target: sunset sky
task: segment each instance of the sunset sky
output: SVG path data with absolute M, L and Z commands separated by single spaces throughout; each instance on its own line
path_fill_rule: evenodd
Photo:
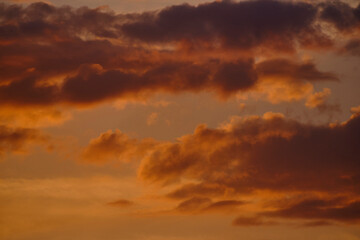
M 341 1 L 273 0 L 243 1 L 161 0 L 54 0 L 39 2 L 28 0 L 9 0 L 0 2 L 0 240 L 286 240 L 360 240 L 360 5 L 358 0 Z

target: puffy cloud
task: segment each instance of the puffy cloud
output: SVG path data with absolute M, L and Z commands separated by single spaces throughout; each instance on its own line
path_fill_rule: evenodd
M 289 192 L 298 191 L 306 193 L 317 192 L 329 193 L 334 192 L 341 194 L 358 194 L 359 178 L 358 150 L 360 123 L 360 116 L 357 112 L 346 122 L 340 124 L 322 125 L 305 124 L 291 119 L 286 119 L 283 115 L 274 113 L 267 113 L 263 116 L 233 117 L 230 122 L 214 129 L 201 125 L 197 127 L 193 134 L 183 136 L 175 142 L 156 142 L 150 139 L 139 140 L 130 138 L 118 130 L 114 132 L 109 131 L 92 140 L 89 145 L 84 151 L 85 158 L 103 160 L 113 157 L 124 160 L 129 160 L 135 157 L 142 160 L 139 176 L 145 180 L 166 183 L 170 183 L 176 180 L 187 179 L 197 183 L 187 183 L 167 195 L 176 199 L 211 197 L 226 197 L 235 196 L 241 193 L 253 193 L 260 190 L 278 192 Z
M 185 40 L 191 44 L 217 46 L 228 48 L 241 48 L 245 49 L 257 47 L 266 47 L 284 51 L 288 51 L 294 48 L 295 43 L 299 43 L 303 45 L 307 45 L 311 43 L 318 42 L 330 44 L 330 40 L 320 31 L 313 25 L 316 20 L 317 6 L 311 4 L 300 2 L 291 2 L 269 1 L 257 0 L 259 1 L 243 1 L 239 2 L 225 1 L 219 1 L 203 4 L 196 6 L 185 5 L 172 6 L 155 13 L 147 12 L 140 14 L 131 15 L 128 21 L 120 27 L 125 36 L 142 41 L 155 43 L 162 42 L 171 42 Z
M 143 98 L 157 92 L 168 92 L 172 93 L 185 92 L 212 91 L 225 98 L 238 92 L 248 92 L 255 91 L 267 94 L 271 102 L 301 99 L 312 91 L 312 82 L 320 80 L 338 80 L 334 73 L 321 72 L 311 63 L 302 64 L 283 59 L 267 60 L 256 64 L 250 59 L 239 59 L 235 61 L 207 61 L 200 63 L 196 63 L 189 61 L 172 61 L 165 63 L 153 64 L 150 69 L 136 73 L 118 69 L 106 69 L 98 64 L 86 64 L 79 67 L 76 74 L 65 79 L 60 83 L 40 82 L 36 73 L 30 73 L 22 79 L 0 86 L 0 98 L 4 105 L 32 105 L 45 106 L 57 104 L 66 104 L 87 105 L 117 98 Z
M 322 125 L 311 125 L 284 118 L 281 114 L 268 113 L 261 117 L 256 116 L 248 117 L 235 117 L 228 123 L 223 125 L 216 129 L 211 129 L 203 125 L 198 126 L 194 133 L 179 138 L 177 142 L 159 144 L 154 146 L 148 155 L 143 158 L 139 174 L 141 178 L 147 181 L 170 184 L 176 182 L 175 188 L 167 196 L 174 199 L 184 199 L 176 209 L 186 213 L 208 213 L 214 208 L 223 212 L 232 209 L 236 212 L 236 207 L 241 205 L 238 197 L 251 196 L 249 202 L 254 208 L 252 216 L 239 217 L 232 223 L 237 226 L 260 225 L 276 224 L 276 218 L 283 219 L 299 219 L 303 221 L 302 226 L 320 226 L 325 224 L 348 223 L 355 223 L 359 220 L 358 216 L 359 182 L 359 147 L 360 116 L 357 112 L 346 122 L 340 124 Z M 273 192 L 278 200 L 274 203 L 266 203 L 265 198 L 261 198 L 261 193 Z M 212 198 L 222 199 L 231 198 L 235 201 L 212 203 Z M 299 194 L 301 198 L 290 198 Z M 196 183 L 185 183 L 190 180 Z
M 281 220 L 288 219 L 301 220 L 303 226 L 319 226 L 324 224 L 351 223 L 358 222 L 359 177 L 359 171 L 360 115 L 356 112 L 347 122 L 327 125 L 317 125 L 305 124 L 291 119 L 287 119 L 281 114 L 268 112 L 263 116 L 235 117 L 214 130 L 204 125 L 198 126 L 193 134 L 182 136 L 175 142 L 156 142 L 148 139 L 140 140 L 130 138 L 119 131 L 107 132 L 92 140 L 84 152 L 85 160 L 100 161 L 113 158 L 123 160 L 140 159 L 139 177 L 148 182 L 156 182 L 169 185 L 167 197 L 181 201 L 174 210 L 181 213 L 204 214 L 219 212 L 239 213 L 244 209 L 239 207 L 247 203 L 252 211 L 251 216 L 245 215 L 236 219 L 233 224 L 237 226 L 276 224 L 277 218 Z M 266 197 L 267 192 L 273 194 L 273 201 L 268 201 Z
M 81 157 L 86 161 L 97 163 L 103 163 L 110 160 L 118 160 L 128 162 L 135 158 L 139 158 L 148 152 L 151 147 L 155 145 L 155 141 L 151 139 L 146 139 L 139 141 L 139 140 L 130 138 L 125 134 L 118 130 L 114 131 L 114 132 L 110 130 L 101 134 L 98 138 L 92 139 L 87 147 L 83 149 L 82 155 Z
M 3 105 L 30 105 L 45 106 L 61 104 L 78 105 L 88 105 L 117 98 L 126 99 L 142 99 L 156 92 L 171 92 L 169 93 L 208 91 L 216 92 L 218 96 L 225 98 L 238 92 L 256 91 L 264 93 L 271 102 L 289 101 L 302 99 L 312 91 L 311 82 L 321 80 L 338 80 L 334 74 L 319 71 L 313 63 L 301 63 L 287 59 L 267 59 L 259 63 L 254 61 L 255 57 L 252 48 L 290 50 L 297 44 L 308 45 L 312 42 L 316 42 L 323 46 L 327 38 L 317 26 L 319 5 L 297 2 L 265 1 L 254 1 L 236 2 L 222 1 L 203 4 L 197 6 L 181 5 L 165 8 L 159 11 L 136 14 L 117 14 L 104 7 L 93 9 L 85 8 L 57 7 L 44 3 L 34 3 L 27 6 L 0 4 L 0 11 L 3 17 L 0 23 L 1 40 L 0 49 L 0 72 L 2 76 L 0 87 L 0 99 Z M 197 46 L 212 46 L 221 50 L 214 55 L 206 55 L 204 51 L 191 51 L 185 54 L 176 48 L 188 40 Z M 242 49 L 237 57 L 228 57 L 223 48 L 234 48 Z
M 18 5 L 10 5 L 2 3 L 0 6 L 0 14 L 3 16 L 0 28 L 1 36 L 0 40 L 18 40 L 22 39 L 26 41 L 32 39 L 40 40 L 45 39 L 66 39 L 78 37 L 89 34 L 99 37 L 117 37 L 116 28 L 118 17 L 113 12 L 106 8 L 101 7 L 93 9 L 83 7 L 75 10 L 68 6 L 58 7 L 42 2 L 32 3 L 25 7 Z
M 353 8 L 347 4 L 337 0 L 335 1 L 331 1 L 325 2 L 320 4 L 321 10 L 320 19 L 324 20 L 331 23 L 338 29 L 342 31 L 350 31 L 356 28 L 360 27 L 360 4 L 357 8 Z
M 144 158 L 140 174 L 141 178 L 152 181 L 169 182 L 178 179 L 190 179 L 199 181 L 199 184 L 185 185 L 169 195 L 175 197 L 188 197 L 193 192 L 199 191 L 203 195 L 234 193 L 249 193 L 257 190 L 284 191 L 308 191 L 356 193 L 359 185 L 357 182 L 359 166 L 358 162 L 359 126 L 360 116 L 356 115 L 345 123 L 331 126 L 320 126 L 303 124 L 293 120 L 289 120 L 278 114 L 268 114 L 262 117 L 234 118 L 230 123 L 217 129 L 210 129 L 202 125 L 197 128 L 194 133 L 180 138 L 177 142 L 164 144 L 158 147 L 149 155 Z

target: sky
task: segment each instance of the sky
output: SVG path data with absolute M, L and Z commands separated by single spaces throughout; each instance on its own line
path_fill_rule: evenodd
M 235 1 L 131 0 L 21 1 L 8 0 L 0 2 L 0 240 L 99 240 L 218 240 L 304 240 L 360 240 L 360 4 L 356 1 L 255 0 Z

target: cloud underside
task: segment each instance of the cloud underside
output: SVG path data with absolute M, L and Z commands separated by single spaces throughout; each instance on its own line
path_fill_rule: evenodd
M 139 177 L 145 181 L 175 186 L 167 195 L 168 198 L 182 201 L 173 211 L 185 213 L 204 213 L 218 211 L 240 211 L 242 206 L 254 204 L 251 200 L 242 201 L 242 197 L 247 196 L 259 197 L 263 193 L 272 193 L 270 200 L 262 199 L 258 201 L 255 216 L 243 216 L 234 221 L 234 225 L 246 225 L 245 220 L 249 220 L 249 225 L 275 224 L 277 219 L 293 219 L 312 220 L 303 225 L 316 226 L 336 222 L 355 223 L 360 220 L 359 172 L 360 114 L 355 114 L 346 122 L 328 126 L 304 124 L 284 117 L 280 114 L 268 113 L 263 116 L 235 117 L 228 123 L 214 129 L 199 125 L 192 134 L 183 136 L 175 142 L 157 142 L 149 139 L 143 140 L 131 139 L 119 131 L 106 133 L 93 140 L 83 152 L 88 153 L 95 152 L 98 157 L 97 162 L 109 160 L 108 155 L 116 156 L 118 160 L 134 158 L 141 160 Z M 102 148 L 103 144 L 112 148 Z
M 45 3 L 34 3 L 27 6 L 0 4 L 0 12 L 3 17 L 0 23 L 1 80 L 0 89 L 1 105 L 20 106 L 45 106 L 62 104 L 75 105 L 89 105 L 118 98 L 127 99 L 143 99 L 159 92 L 173 93 L 206 91 L 213 92 L 222 98 L 226 98 L 238 92 L 263 91 L 269 86 L 283 86 L 290 93 L 276 100 L 267 98 L 272 102 L 299 100 L 309 95 L 309 88 L 315 80 L 339 80 L 333 73 L 319 71 L 313 63 L 294 60 L 294 55 L 298 49 L 331 49 L 335 38 L 326 34 L 325 23 L 335 28 L 337 34 L 343 36 L 359 28 L 359 8 L 352 8 L 345 4 L 336 2 L 317 4 L 297 2 L 263 1 L 235 2 L 222 1 L 195 6 L 185 5 L 172 6 L 158 11 L 133 14 L 117 14 L 106 8 L 91 9 L 87 8 L 54 7 Z M 355 42 L 347 45 L 348 52 L 353 50 Z M 277 53 L 278 58 L 274 59 L 270 57 L 273 52 Z M 260 54 L 264 59 L 260 61 L 255 60 Z M 303 89 L 299 93 L 293 89 Z M 268 95 L 281 95 L 276 92 Z

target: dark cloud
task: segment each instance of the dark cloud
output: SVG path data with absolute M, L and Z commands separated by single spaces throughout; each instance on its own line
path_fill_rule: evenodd
M 257 190 L 284 191 L 309 191 L 358 193 L 359 165 L 359 144 L 360 118 L 358 114 L 345 123 L 332 126 L 317 126 L 302 124 L 293 120 L 288 120 L 277 114 L 267 114 L 264 118 L 254 117 L 233 119 L 231 123 L 223 128 L 211 129 L 204 126 L 199 126 L 192 135 L 184 136 L 177 142 L 160 146 L 144 159 L 140 173 L 141 178 L 152 181 L 170 182 L 176 179 L 191 179 L 201 182 L 197 185 L 186 185 L 169 195 L 175 197 L 190 196 L 192 191 L 196 197 L 196 191 L 200 191 L 200 195 L 224 194 L 225 192 L 242 193 L 249 193 Z
M 272 77 L 272 84 L 280 83 L 298 88 L 309 82 L 328 79 L 329 80 L 337 80 L 335 74 L 318 71 L 314 65 L 309 63 L 305 64 L 295 63 L 289 60 L 268 60 L 256 64 L 250 59 L 240 59 L 230 62 L 217 60 L 197 63 L 189 61 L 176 61 L 160 62 L 156 64 L 151 64 L 149 68 L 139 72 L 119 69 L 106 69 L 98 64 L 83 64 L 76 71 L 75 75 L 69 76 L 61 82 L 51 82 L 43 81 L 38 71 L 25 72 L 23 78 L 0 86 L 0 98 L 3 104 L 22 105 L 79 104 L 91 104 L 117 98 L 139 98 L 159 92 L 177 93 L 206 91 L 213 92 L 222 97 L 227 97 L 240 91 L 251 91 L 255 87 L 262 84 L 262 78 Z
M 128 23 L 123 24 L 121 28 L 125 36 L 147 42 L 170 42 L 182 40 L 186 40 L 190 42 L 210 42 L 214 45 L 219 44 L 224 47 L 239 48 L 267 47 L 287 51 L 292 50 L 296 42 L 304 43 L 312 38 L 314 42 L 327 37 L 316 29 L 313 25 L 316 19 L 317 7 L 311 4 L 299 2 L 291 2 L 269 1 L 260 0 L 258 1 L 243 1 L 239 2 L 225 1 L 202 4 L 197 6 L 183 5 L 174 6 L 163 9 L 159 12 L 138 14 L 132 16 Z
M 342 31 L 346 30 L 348 31 L 360 26 L 360 21 L 359 6 L 355 9 L 353 8 L 347 4 L 340 1 L 334 0 L 336 1 L 328 1 L 321 4 L 320 5 L 322 9 L 321 11 L 320 18 L 321 19 L 328 22 L 332 23 L 336 28 Z
M 342 49 L 340 49 L 340 53 L 352 55 L 356 56 L 360 56 L 360 39 L 350 39 L 352 40 L 348 41 Z
M 81 65 L 88 64 L 99 64 L 106 68 L 122 67 L 131 70 L 136 66 L 140 66 L 144 65 L 144 60 L 131 60 L 129 56 L 137 53 L 137 49 L 126 49 L 123 47 L 114 45 L 105 40 L 94 40 L 84 41 L 77 39 L 70 41 L 62 41 L 44 45 L 33 43 L 15 43 L 4 45 L 0 45 L 0 60 L 1 64 L 0 71 L 2 77 L 1 81 L 16 79 L 27 74 L 29 72 L 36 73 L 38 78 L 43 80 L 53 77 L 63 78 L 63 75 L 68 75 L 75 72 Z
M 85 7 L 74 9 L 68 6 L 57 7 L 44 3 L 33 3 L 26 6 L 0 4 L 1 19 L 0 24 L 1 39 L 0 50 L 0 71 L 1 77 L 0 96 L 2 104 L 17 105 L 92 104 L 116 98 L 143 98 L 157 92 L 168 92 L 172 93 L 209 91 L 225 98 L 239 91 L 248 91 L 261 84 L 261 77 L 287 78 L 281 83 L 297 89 L 304 89 L 304 83 L 320 80 L 338 80 L 334 74 L 319 71 L 313 63 L 300 63 L 280 58 L 266 60 L 258 64 L 254 62 L 253 54 L 247 53 L 233 59 L 217 55 L 212 57 L 199 55 L 195 52 L 187 55 L 176 50 L 179 43 L 189 41 L 190 45 L 197 42 L 199 46 L 233 47 L 250 49 L 254 47 L 289 50 L 299 43 L 302 45 L 317 41 L 321 46 L 326 38 L 316 26 L 318 5 L 298 2 L 266 1 L 250 1 L 240 2 L 222 1 L 203 4 L 197 6 L 181 5 L 165 8 L 159 11 L 136 14 L 117 14 L 104 7 L 93 9 Z M 160 48 L 151 43 L 173 43 L 177 43 L 169 47 Z M 293 100 L 293 96 L 281 98 Z
M 336 199 L 325 200 L 321 199 L 307 199 L 288 207 L 283 208 L 273 211 L 262 213 L 262 215 L 274 217 L 304 219 L 331 220 L 345 222 L 356 222 L 360 221 L 360 201 L 355 201 L 344 203 Z
M 71 39 L 78 38 L 87 34 L 91 34 L 98 37 L 109 37 L 113 38 L 118 37 L 116 27 L 118 23 L 118 18 L 113 12 L 108 9 L 102 8 L 91 9 L 84 7 L 77 9 L 73 9 L 68 6 L 61 7 L 57 7 L 41 2 L 37 2 L 24 7 L 17 5 L 9 5 L 2 3 L 0 6 L 0 13 L 2 17 L 0 27 L 0 40 L 20 40 L 24 41 L 31 40 L 48 40 Z
M 329 72 L 322 72 L 317 69 L 314 63 L 310 62 L 304 63 L 299 63 L 292 61 L 287 60 L 289 59 L 272 59 L 270 60 L 261 62 L 256 67 L 259 74 L 264 76 L 271 77 L 286 77 L 296 81 L 300 80 L 313 81 L 330 80 L 335 81 L 339 80 L 337 76 L 333 73 Z
M 187 4 L 168 7 L 158 11 L 135 14 L 116 14 L 105 6 L 93 9 L 85 7 L 74 9 L 68 6 L 57 7 L 43 2 L 33 3 L 27 6 L 3 4 L 0 5 L 0 13 L 2 17 L 0 25 L 1 40 L 24 41 L 42 40 L 53 41 L 96 37 L 122 40 L 129 39 L 147 43 L 170 42 L 177 42 L 186 41 L 199 47 L 205 43 L 214 47 L 239 48 L 244 49 L 256 47 L 267 48 L 286 51 L 293 50 L 297 43 L 303 46 L 320 46 L 332 44 L 330 40 L 318 25 L 318 21 L 326 21 L 331 23 L 341 30 L 353 27 L 359 22 L 359 7 L 354 9 L 347 4 L 337 1 L 326 2 L 318 5 L 302 2 L 293 2 L 256 0 L 258 1 L 219 1 L 192 6 Z M 321 14 L 318 19 L 319 9 Z

